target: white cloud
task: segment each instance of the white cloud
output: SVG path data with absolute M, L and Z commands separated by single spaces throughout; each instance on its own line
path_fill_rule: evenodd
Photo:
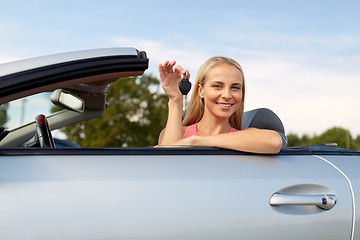
M 283 121 L 288 132 L 318 134 L 334 126 L 340 126 L 349 129 L 355 135 L 360 134 L 360 127 L 358 123 L 360 120 L 360 114 L 357 114 L 356 107 L 360 102 L 360 97 L 357 90 L 360 89 L 360 73 L 354 74 L 339 72 L 335 69 L 331 69 L 315 71 L 312 67 L 305 64 L 280 61 L 252 60 L 244 63 L 244 69 L 246 69 L 247 89 L 246 105 L 248 109 L 260 107 L 267 107 L 275 111 Z
M 176 60 L 177 64 L 181 65 L 185 68 L 189 69 L 191 73 L 195 73 L 202 63 L 211 56 L 207 53 L 200 50 L 195 44 L 192 46 L 188 44 L 186 48 L 183 46 L 172 46 L 164 42 L 146 39 L 142 39 L 132 38 L 126 37 L 117 36 L 113 37 L 108 37 L 108 41 L 112 44 L 119 46 L 128 46 L 137 48 L 139 50 L 145 50 L 150 61 L 149 71 L 154 74 L 158 74 L 158 64 L 162 63 L 167 60 Z M 192 79 L 194 79 L 196 75 L 192 74 Z

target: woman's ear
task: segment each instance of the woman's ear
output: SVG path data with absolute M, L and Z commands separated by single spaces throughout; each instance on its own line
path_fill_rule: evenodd
M 198 93 L 200 97 L 200 98 L 204 98 L 203 93 L 203 88 L 201 84 L 198 84 Z

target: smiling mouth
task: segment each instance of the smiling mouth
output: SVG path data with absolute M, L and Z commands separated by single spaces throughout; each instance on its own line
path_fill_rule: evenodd
M 222 107 L 230 107 L 234 105 L 235 104 L 227 103 L 222 103 L 216 102 L 216 104 Z

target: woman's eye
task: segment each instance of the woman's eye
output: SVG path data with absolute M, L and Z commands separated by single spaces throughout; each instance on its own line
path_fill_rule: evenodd
M 218 85 L 213 85 L 214 88 L 220 88 L 222 86 Z
M 236 90 L 241 90 L 241 88 L 236 86 L 231 87 Z

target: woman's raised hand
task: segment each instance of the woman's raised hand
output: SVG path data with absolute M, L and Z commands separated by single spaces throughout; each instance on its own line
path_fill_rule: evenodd
M 176 62 L 174 60 L 170 62 L 165 60 L 164 64 L 159 64 L 159 71 L 161 82 L 162 87 L 169 98 L 171 100 L 178 101 L 182 101 L 183 97 L 179 89 L 178 83 L 184 78 L 189 79 L 190 77 L 189 70 L 185 70 L 180 66 L 179 65 L 175 66 Z

